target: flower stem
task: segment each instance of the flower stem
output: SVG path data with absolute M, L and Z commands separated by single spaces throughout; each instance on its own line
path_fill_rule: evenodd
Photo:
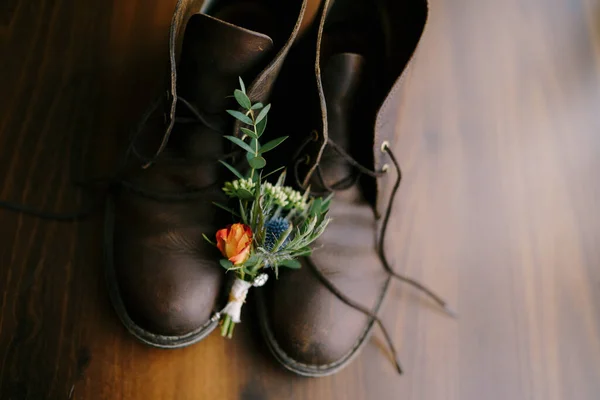
M 253 124 L 253 129 L 256 136 L 258 136 L 257 129 L 254 112 L 253 110 L 249 110 L 250 116 L 252 120 Z M 254 147 L 255 152 L 254 156 L 257 157 L 258 155 L 258 139 L 256 139 L 255 142 L 255 149 Z M 251 172 L 250 179 L 252 180 L 254 176 L 255 170 L 255 169 L 251 167 Z
M 258 263 L 250 269 L 253 279 L 254 278 L 257 272 L 263 267 L 263 263 L 261 262 Z
M 233 333 L 236 323 L 232 322 L 229 325 L 229 327 L 227 336 L 230 340 L 232 337 Z
M 224 337 L 228 336 L 229 331 L 229 327 L 232 323 L 231 318 L 230 316 L 226 314 L 224 317 L 221 327 L 221 336 Z

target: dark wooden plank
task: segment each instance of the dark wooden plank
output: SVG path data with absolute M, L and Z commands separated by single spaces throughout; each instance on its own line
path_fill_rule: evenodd
M 230 343 L 215 335 L 193 347 L 172 351 L 149 349 L 128 336 L 111 310 L 102 279 L 101 215 L 76 224 L 48 222 L 0 210 L 0 399 L 67 399 L 72 390 L 73 399 L 416 399 L 597 399 L 600 392 L 600 249 L 600 215 L 597 211 L 600 183 L 595 172 L 600 169 L 599 2 L 591 0 L 432 0 L 429 25 L 402 90 L 396 148 L 406 173 L 393 223 L 399 239 L 394 261 L 399 270 L 429 283 L 456 305 L 462 315 L 457 322 L 447 318 L 410 289 L 395 284 L 383 315 L 400 349 L 407 374 L 397 377 L 377 334 L 354 364 L 335 376 L 321 379 L 298 378 L 273 363 L 257 333 L 250 328 L 250 315 Z M 105 2 L 66 0 L 3 0 L 0 9 L 0 197 L 57 210 L 76 209 L 84 200 L 70 184 L 69 170 L 84 156 L 86 176 L 109 175 L 122 139 L 148 102 L 162 88 L 168 25 L 175 0 L 136 0 Z

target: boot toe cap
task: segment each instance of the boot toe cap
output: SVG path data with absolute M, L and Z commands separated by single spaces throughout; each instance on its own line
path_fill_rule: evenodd
M 120 289 L 124 305 L 131 319 L 140 327 L 154 334 L 168 336 L 182 336 L 198 330 L 209 323 L 210 318 L 216 307 L 223 274 L 219 274 L 217 268 L 202 268 L 202 264 L 193 260 L 173 260 L 162 268 L 153 277 L 145 276 L 133 281 L 129 279 L 121 280 Z
M 370 331 L 369 318 L 357 311 L 352 309 L 334 296 L 325 287 L 314 282 L 315 278 L 308 268 L 304 268 L 289 274 L 283 274 L 276 284 L 269 288 L 258 298 L 263 328 L 268 343 L 275 355 L 286 368 L 303 375 L 316 376 L 328 375 L 345 366 L 353 357 Z M 300 297 L 294 288 L 301 286 L 305 289 Z

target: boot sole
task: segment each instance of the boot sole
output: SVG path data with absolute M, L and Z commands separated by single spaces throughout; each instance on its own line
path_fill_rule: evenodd
M 136 324 L 129 315 L 122 300 L 116 279 L 116 275 L 114 267 L 113 248 L 114 218 L 114 204 L 112 198 L 108 197 L 106 204 L 104 230 L 104 237 L 105 277 L 110 299 L 113 307 L 122 323 L 129 332 L 140 341 L 148 345 L 159 348 L 170 349 L 185 347 L 191 345 L 200 341 L 212 332 L 218 325 L 218 321 L 213 321 L 209 319 L 205 324 L 193 331 L 187 334 L 179 336 L 173 336 L 156 334 L 148 331 Z

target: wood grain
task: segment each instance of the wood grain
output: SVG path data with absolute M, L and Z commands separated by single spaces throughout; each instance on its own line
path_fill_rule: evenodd
M 377 334 L 353 365 L 333 377 L 309 380 L 288 374 L 272 360 L 247 318 L 230 343 L 215 335 L 190 348 L 168 351 L 147 348 L 130 337 L 112 313 L 102 278 L 101 215 L 79 224 L 48 222 L 0 210 L 0 399 L 245 399 L 451 399 L 455 400 L 554 399 L 594 400 L 600 397 L 600 182 L 596 172 L 600 170 L 600 1 L 588 0 L 431 0 L 430 21 L 402 91 L 396 147 L 406 173 L 393 223 L 397 231 L 393 264 L 400 270 L 425 282 L 446 296 L 461 311 L 458 322 L 445 317 L 412 289 L 395 284 L 383 315 L 401 351 L 406 375 L 397 377 Z M 0 197 L 57 210 L 76 209 L 84 200 L 70 184 L 69 170 L 84 156 L 86 176 L 109 174 L 121 142 L 149 100 L 162 88 L 168 25 L 175 0 L 1 0 L 0 11 Z

